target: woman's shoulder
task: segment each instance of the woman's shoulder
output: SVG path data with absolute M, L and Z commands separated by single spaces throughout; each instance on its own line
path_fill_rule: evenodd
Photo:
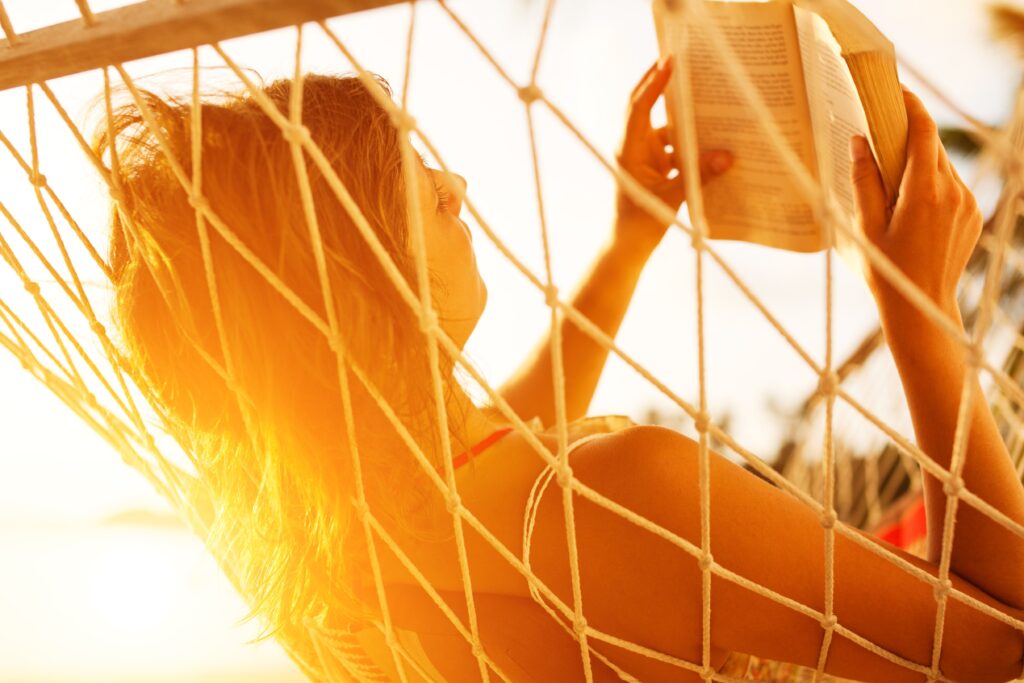
M 552 459 L 558 457 L 562 428 L 558 425 L 544 425 L 537 417 L 525 421 L 526 430 L 514 428 L 510 425 L 497 423 L 496 428 L 507 433 L 474 458 L 468 466 L 460 469 L 459 480 L 469 485 L 477 485 L 487 489 L 497 486 L 506 494 L 529 490 L 538 476 L 549 467 Z M 646 450 L 659 445 L 679 447 L 678 443 L 664 444 L 669 434 L 673 441 L 692 441 L 678 432 L 655 426 L 639 424 L 627 415 L 610 414 L 581 417 L 565 424 L 566 439 L 571 454 L 587 444 L 607 438 L 621 443 L 616 444 L 606 443 L 613 450 L 634 450 L 641 445 Z
M 639 425 L 627 415 L 609 414 L 611 415 L 600 415 L 586 416 L 567 422 L 566 427 L 570 444 L 585 437 L 611 433 Z M 546 440 L 553 440 L 558 438 L 560 429 L 558 424 L 544 425 L 538 416 L 524 421 L 532 433 Z M 503 423 L 503 426 L 512 427 L 512 423 Z M 519 434 L 521 439 L 525 438 L 523 434 Z
M 623 415 L 598 415 L 583 417 L 571 422 L 567 425 L 570 443 L 584 437 L 617 432 L 638 425 L 630 417 Z M 557 425 L 548 428 L 551 432 L 557 434 Z
M 610 456 L 624 452 L 644 457 L 654 453 L 665 453 L 694 452 L 698 445 L 692 438 L 674 429 L 657 425 L 638 423 L 628 416 L 613 414 L 584 417 L 570 422 L 566 426 L 570 453 L 575 452 L 591 442 L 599 442 L 598 450 L 605 452 Z M 559 429 L 557 425 L 535 428 L 535 433 L 550 449 L 552 453 L 557 453 L 559 438 Z M 521 439 L 511 439 L 509 445 L 519 440 L 519 447 L 528 447 Z M 587 448 L 592 452 L 595 448 Z
M 559 427 L 542 425 L 538 419 L 526 420 L 528 430 L 515 429 L 493 443 L 456 470 L 456 485 L 461 503 L 477 523 L 487 528 L 489 534 L 507 548 L 521 547 L 524 519 L 536 482 L 549 468 L 548 464 L 558 453 Z M 485 592 L 513 594 L 519 591 L 522 580 L 494 551 L 487 542 L 477 534 L 468 534 L 465 543 L 474 563 L 474 586 Z M 636 423 L 625 415 L 600 415 L 573 420 L 566 425 L 570 450 L 606 435 L 624 434 L 635 431 Z M 443 564 L 450 569 L 453 549 L 445 541 L 433 545 L 435 552 L 427 552 L 426 544 L 422 544 L 424 554 L 444 558 Z M 440 586 L 459 587 L 461 579 L 457 572 L 449 572 L 450 577 L 439 569 L 436 577 Z M 504 428 L 499 423 L 494 428 Z

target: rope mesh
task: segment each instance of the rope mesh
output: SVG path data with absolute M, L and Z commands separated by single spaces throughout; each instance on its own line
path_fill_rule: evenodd
M 578 642 L 584 679 L 591 683 L 595 658 L 627 680 L 637 680 L 600 650 L 604 644 L 696 673 L 706 680 L 735 681 L 712 667 L 712 578 L 728 581 L 821 623 L 822 635 L 815 676 L 823 675 L 836 634 L 933 681 L 947 681 L 939 667 L 948 602 L 956 601 L 1024 632 L 1024 623 L 952 587 L 949 577 L 957 508 L 964 503 L 1022 538 L 1024 527 L 968 490 L 963 481 L 969 414 L 977 400 L 971 379 L 979 371 L 993 382 L 992 401 L 1012 429 L 1015 456 L 1022 450 L 1024 391 L 1015 372 L 994 366 L 985 351 L 990 328 L 1020 328 L 1022 316 L 1009 314 L 998 305 L 1006 271 L 1024 272 L 1024 258 L 1010 247 L 1020 213 L 1020 164 L 1013 164 L 994 232 L 982 241 L 989 257 L 972 336 L 962 335 L 930 299 L 852 225 L 792 152 L 760 95 L 701 3 L 686 3 L 687 16 L 727 58 L 729 72 L 806 199 L 821 210 L 833 230 L 857 244 L 873 267 L 935 324 L 968 349 L 969 365 L 960 406 L 950 468 L 944 468 L 850 394 L 833 352 L 833 259 L 825 252 L 825 350 L 819 365 L 706 238 L 696 150 L 684 150 L 694 227 L 678 219 L 668 206 L 600 152 L 536 83 L 555 0 L 547 1 L 527 83 L 517 83 L 456 12 L 440 0 L 436 4 L 522 101 L 527 124 L 545 273 L 535 274 L 507 247 L 468 195 L 464 205 L 494 246 L 544 298 L 548 307 L 558 449 L 552 452 L 491 386 L 440 326 L 432 304 L 418 194 L 407 192 L 417 280 L 414 288 L 404 279 L 340 177 L 303 124 L 302 37 L 316 30 L 335 46 L 400 130 L 405 186 L 416 187 L 414 138 L 448 171 L 444 158 L 407 109 L 406 95 L 412 74 L 417 2 L 410 2 L 401 102 L 394 102 L 324 21 L 295 28 L 294 80 L 288 113 L 281 112 L 219 43 L 210 47 L 289 143 L 327 318 L 288 287 L 217 214 L 203 194 L 200 46 L 192 48 L 191 174 L 175 155 L 136 83 L 119 62 L 102 69 L 106 115 L 112 119 L 113 72 L 126 87 L 194 211 L 206 282 L 223 357 L 219 363 L 191 340 L 211 368 L 236 390 L 234 360 L 228 355 L 211 240 L 223 240 L 326 338 L 337 359 L 339 386 L 354 476 L 353 505 L 368 549 L 381 618 L 371 625 L 381 633 L 400 681 L 431 678 L 397 634 L 378 555 L 380 545 L 393 554 L 472 649 L 481 679 L 512 680 L 494 661 L 482 641 L 465 539 L 467 525 L 524 577 L 538 603 Z M 0 142 L 26 176 L 53 242 L 46 246 L 1 202 L 0 256 L 28 295 L 29 308 L 0 297 L 0 344 L 108 442 L 187 518 L 199 535 L 207 534 L 209 521 L 197 503 L 197 482 L 188 467 L 157 444 L 138 399 L 149 397 L 151 390 L 108 337 L 79 273 L 78 254 L 110 282 L 111 269 L 44 177 L 36 125 L 36 93 L 42 93 L 106 184 L 129 243 L 145 250 L 146 239 L 126 208 L 116 147 L 111 145 L 109 169 L 95 154 L 46 82 L 24 87 L 30 153 L 26 158 L 2 131 Z M 694 404 L 677 395 L 562 296 L 554 283 L 535 120 L 536 108 L 545 107 L 637 205 L 690 236 L 694 253 L 699 393 Z M 622 506 L 572 477 L 561 328 L 567 320 L 623 361 L 695 421 L 699 435 L 700 543 L 692 542 Z M 821 500 L 793 475 L 785 477 L 732 438 L 709 414 L 705 354 L 705 278 L 708 267 L 718 267 L 817 376 L 824 419 L 819 473 Z M 324 178 L 407 305 L 420 320 L 427 344 L 444 467 L 440 476 L 395 411 L 347 351 L 336 316 L 326 258 L 309 178 L 310 162 Z M 456 486 L 440 365 L 443 353 L 473 378 L 548 470 L 534 491 L 540 497 L 553 481 L 560 487 L 573 593 L 569 604 L 538 578 L 528 562 L 534 519 L 525 528 L 523 556 L 508 548 L 461 502 Z M 702 591 L 700 660 L 688 661 L 606 633 L 586 620 L 573 503 L 582 498 L 665 540 L 699 561 Z M 712 549 L 710 464 L 712 439 L 731 450 L 757 472 L 805 504 L 819 517 L 825 540 L 823 610 L 817 610 L 753 582 L 717 562 Z M 349 383 L 350 371 L 376 403 L 449 506 L 467 618 L 458 616 L 390 534 L 368 505 Z M 840 521 L 851 464 L 850 455 L 837 451 L 834 422 L 838 404 L 876 428 L 889 442 L 894 462 L 914 462 L 943 483 L 947 501 L 939 569 L 936 578 Z M 834 601 L 834 557 L 837 534 L 891 562 L 935 590 L 936 604 L 934 642 L 928 665 L 907 660 L 854 632 L 837 618 Z M 291 651 L 304 672 L 314 680 L 384 680 L 381 670 L 352 649 L 350 635 L 312 621 L 307 626 L 316 662 Z M 1007 167 L 1024 152 L 1024 110 L 1005 134 L 964 115 L 987 150 Z M 864 476 L 872 481 L 869 518 L 880 517 L 880 459 L 868 459 Z M 41 267 L 63 296 L 59 306 L 46 297 L 31 273 Z M 152 273 L 168 303 L 184 296 L 179 283 Z M 692 132 L 689 85 L 684 77 L 678 109 Z M 20 41 L 1 4 L 0 23 L 11 47 Z M 99 21 L 85 0 L 75 0 L 86 27 Z M 247 398 L 236 391 L 237 403 L 251 430 Z M 675 74 L 688 73 L 683 56 L 676 55 Z M 155 403 L 147 401 L 159 421 L 167 420 Z M 1014 329 L 1012 344 L 1020 351 L 1024 342 Z

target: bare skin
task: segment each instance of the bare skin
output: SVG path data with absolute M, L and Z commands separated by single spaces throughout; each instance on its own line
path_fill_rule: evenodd
M 701 575 L 695 559 L 677 547 L 577 496 L 574 500 L 584 611 L 593 628 L 698 664 L 701 656 Z M 898 203 L 890 216 L 877 170 L 870 155 L 854 160 L 854 181 L 861 224 L 866 235 L 959 326 L 954 290 L 981 229 L 975 201 L 949 163 L 930 117 L 914 94 L 904 96 L 910 121 L 909 160 Z M 822 612 L 824 606 L 824 533 L 816 515 L 794 498 L 713 453 L 711 460 L 711 547 L 716 564 Z M 573 452 L 572 468 L 579 481 L 694 543 L 701 542 L 696 443 L 678 433 L 655 427 L 634 427 L 592 441 Z M 530 598 L 525 579 L 472 530 L 466 532 L 481 639 L 488 654 L 514 680 L 553 681 L 583 680 L 579 645 Z M 952 439 L 967 360 L 965 351 L 873 272 L 869 277 L 885 333 L 900 372 L 920 447 L 946 468 L 950 465 Z M 932 587 L 838 534 L 835 549 L 835 611 L 840 624 L 895 654 L 925 666 L 930 664 L 936 607 Z M 730 651 L 816 666 L 824 630 L 818 622 L 716 576 L 712 583 L 712 665 L 719 668 Z M 959 504 L 950 578 L 955 588 L 1016 619 L 1024 618 L 1024 542 L 964 504 Z M 513 554 L 520 556 L 524 502 L 543 465 L 522 438 L 513 434 L 477 458 L 475 467 L 457 473 L 463 502 Z M 611 336 L 618 329 L 643 266 L 667 228 L 620 196 L 613 238 L 578 291 L 574 303 Z M 1018 631 L 955 600 L 948 601 L 940 669 L 951 680 L 1007 681 L 1021 672 L 1024 640 Z M 477 664 L 467 644 L 391 554 L 383 552 L 384 571 L 395 624 L 418 632 L 435 666 L 449 680 L 477 680 Z M 633 94 L 619 163 L 674 208 L 684 200 L 683 181 L 675 176 L 663 135 L 650 126 L 650 110 L 669 78 L 669 64 L 652 66 Z M 963 485 L 1017 522 L 1024 523 L 1024 494 L 985 402 L 974 402 Z M 561 491 L 554 485 L 541 501 L 532 550 L 532 569 L 565 603 L 572 605 Z M 563 324 L 569 420 L 584 415 L 608 353 L 567 323 Z M 468 623 L 454 542 L 428 543 L 402 537 L 400 543 L 453 610 Z M 837 635 L 832 642 L 825 671 L 840 676 L 869 681 L 922 681 L 926 679 Z M 519 414 L 553 422 L 550 360 L 542 345 L 502 392 Z M 699 677 L 593 640 L 594 647 L 643 681 L 697 681 Z M 945 502 L 941 482 L 925 477 L 930 540 L 926 560 L 888 549 L 936 576 Z M 495 413 L 458 396 L 480 438 L 496 426 Z M 433 263 L 467 282 L 466 261 Z M 619 680 L 610 669 L 594 659 L 595 681 Z M 482 301 L 467 297 L 458 318 Z M 708 177 L 714 174 L 711 154 L 703 161 Z M 454 231 L 434 237 L 459 239 Z

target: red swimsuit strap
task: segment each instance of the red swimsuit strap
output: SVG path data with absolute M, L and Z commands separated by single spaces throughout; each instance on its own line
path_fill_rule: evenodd
M 465 451 L 453 457 L 453 466 L 457 468 L 469 462 L 470 458 L 479 454 L 502 438 L 514 429 L 511 427 L 506 427 L 495 431 L 479 442 L 474 445 L 467 451 Z

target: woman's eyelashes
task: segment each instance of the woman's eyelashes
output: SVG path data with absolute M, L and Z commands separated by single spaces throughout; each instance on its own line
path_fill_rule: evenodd
M 438 200 L 437 205 L 437 213 L 443 213 L 449 208 L 451 200 L 451 193 L 449 189 L 442 184 L 435 182 L 435 186 Z

